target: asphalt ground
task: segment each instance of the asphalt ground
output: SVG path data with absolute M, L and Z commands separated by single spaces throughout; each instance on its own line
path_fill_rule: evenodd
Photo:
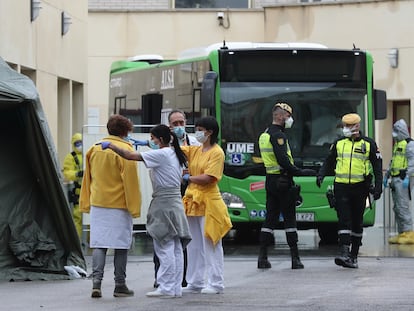
M 183 298 L 165 299 L 145 297 L 145 293 L 153 290 L 153 269 L 151 243 L 145 238 L 138 238 L 130 254 L 127 269 L 127 285 L 136 292 L 134 297 L 122 298 L 113 298 L 113 256 L 108 256 L 102 288 L 103 297 L 95 300 L 90 297 L 92 284 L 89 278 L 59 281 L 0 282 L 0 310 L 120 310 L 124 311 L 135 310 L 157 311 L 180 310 L 212 310 L 241 311 L 248 310 L 337 311 L 374 310 L 383 311 L 414 310 L 414 261 L 412 257 L 414 245 L 388 245 L 383 239 L 387 233 L 378 228 L 366 231 L 359 261 L 359 269 L 349 269 L 336 266 L 333 261 L 336 250 L 335 246 L 319 246 L 312 232 L 300 232 L 299 236 L 302 261 L 306 268 L 302 270 L 291 270 L 287 248 L 280 234 L 276 233 L 276 245 L 270 251 L 271 270 L 257 270 L 257 245 L 238 245 L 232 241 L 225 241 L 225 289 L 223 294 L 208 295 L 204 294 L 184 294 Z M 89 274 L 91 270 L 91 256 L 87 254 L 86 258 Z
M 127 282 L 129 287 L 135 291 L 135 297 L 121 298 L 113 298 L 113 271 L 112 258 L 108 257 L 102 289 L 104 297 L 97 299 L 90 298 L 91 280 L 87 278 L 63 281 L 44 281 L 6 282 L 0 283 L 1 310 L 132 310 L 161 311 L 176 310 L 224 310 L 228 311 L 255 310 L 293 310 L 297 311 L 374 310 L 382 311 L 401 310 L 414 310 L 414 260 L 407 258 L 383 257 L 363 257 L 359 259 L 359 269 L 348 269 L 336 266 L 332 258 L 322 257 L 307 257 L 301 258 L 306 268 L 302 270 L 291 270 L 288 256 L 281 256 L 271 259 L 272 268 L 264 271 L 256 269 L 256 257 L 225 257 L 225 279 L 226 287 L 223 294 L 208 295 L 204 294 L 186 294 L 181 298 L 168 299 L 146 298 L 145 293 L 152 290 L 153 278 L 153 263 L 150 257 L 130 256 L 127 269 Z M 91 258 L 87 257 L 89 268 Z

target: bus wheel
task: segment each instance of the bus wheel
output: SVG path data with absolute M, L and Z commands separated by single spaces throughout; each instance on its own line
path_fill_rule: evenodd
M 337 223 L 333 223 L 328 224 L 324 224 L 319 226 L 318 229 L 320 240 L 319 244 L 322 245 L 328 245 L 337 244 L 338 242 L 338 230 Z

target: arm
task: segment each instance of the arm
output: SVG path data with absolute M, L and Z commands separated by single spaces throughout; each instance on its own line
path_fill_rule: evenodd
M 406 155 L 408 163 L 407 172 L 407 176 L 412 177 L 414 177 L 414 141 L 411 141 L 407 144 L 406 149 Z
M 382 157 L 380 152 L 375 142 L 376 141 L 370 140 L 370 144 L 371 144 L 370 150 L 369 159 L 372 165 L 374 177 L 375 179 L 374 197 L 375 199 L 379 198 L 379 197 L 382 192 Z M 375 195 L 377 194 L 378 196 Z
M 287 152 L 287 140 L 285 134 L 282 132 L 278 132 L 278 133 L 271 135 L 270 141 L 273 147 L 273 151 L 278 162 L 281 167 L 288 172 L 288 174 L 292 176 L 296 176 L 300 175 L 300 169 L 294 165 L 290 163 L 290 161 Z
M 205 174 L 194 176 L 190 176 L 191 175 L 185 174 L 189 176 L 186 177 L 183 177 L 183 179 L 195 184 L 204 185 L 216 182 L 217 179 L 215 177 Z
M 115 145 L 111 143 L 106 147 L 112 150 L 119 155 L 124 158 L 130 160 L 139 161 L 143 161 L 141 154 L 138 152 L 128 150 L 120 148 Z

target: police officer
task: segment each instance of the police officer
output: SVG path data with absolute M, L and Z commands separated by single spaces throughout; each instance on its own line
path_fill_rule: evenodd
M 295 204 L 299 195 L 299 187 L 294 184 L 293 176 L 316 176 L 316 171 L 309 169 L 301 169 L 295 166 L 291 153 L 287 138 L 284 132 L 284 128 L 289 128 L 293 125 L 292 108 L 286 103 L 279 102 L 274 105 L 272 112 L 273 122 L 265 132 L 260 135 L 259 142 L 259 147 L 266 171 L 266 180 L 265 184 L 266 192 L 266 217 L 261 229 L 260 236 L 260 248 L 258 260 L 258 269 L 265 269 L 272 268 L 267 256 L 267 247 L 274 242 L 273 232 L 279 219 L 280 214 L 283 213 L 284 225 L 287 242 L 290 248 L 292 263 L 292 269 L 303 269 L 304 266 L 300 260 L 297 246 L 298 238 L 296 224 Z
M 393 208 L 397 225 L 398 235 L 394 236 L 389 239 L 389 243 L 404 244 L 414 244 L 414 238 L 413 225 L 410 204 L 410 195 L 412 183 L 410 183 L 410 177 L 414 175 L 414 142 L 409 133 L 407 125 L 403 118 L 394 123 L 393 128 L 392 135 L 395 142 L 394 144 L 391 162 L 384 179 L 384 186 L 388 187 L 388 179 L 391 178 L 391 190 L 394 206 Z
M 348 268 L 358 268 L 357 258 L 362 239 L 363 231 L 363 216 L 367 197 L 371 191 L 374 200 L 378 200 L 382 192 L 382 158 L 380 153 L 374 140 L 362 135 L 360 131 L 360 123 L 361 119 L 359 115 L 355 113 L 350 113 L 342 116 L 343 130 L 344 137 L 339 138 L 331 145 L 329 154 L 318 173 L 316 181 L 317 186 L 321 187 L 325 175 L 335 174 L 334 185 L 334 192 L 338 221 L 339 254 L 335 259 L 336 265 Z M 374 182 L 374 186 L 370 185 Z M 372 174 L 374 178 L 372 181 Z
M 79 238 L 81 239 L 82 235 L 82 214 L 79 209 L 79 197 L 83 174 L 83 165 L 82 150 L 83 146 L 82 141 L 82 134 L 76 132 L 72 137 L 71 141 L 73 150 L 67 154 L 64 160 L 63 169 L 63 173 L 65 178 L 69 181 L 73 181 L 73 187 L 69 190 L 68 195 L 69 201 L 73 206 L 72 211 L 72 215 Z

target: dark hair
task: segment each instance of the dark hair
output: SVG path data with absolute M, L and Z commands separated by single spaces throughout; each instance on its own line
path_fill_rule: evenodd
M 217 121 L 214 117 L 210 116 L 206 116 L 196 121 L 195 126 L 202 127 L 206 129 L 207 130 L 211 130 L 212 132 L 211 136 L 210 137 L 210 143 L 213 144 L 217 143 L 218 141 L 217 136 L 218 138 L 219 127 Z
M 175 109 L 171 111 L 168 115 L 168 122 L 170 122 L 170 118 L 172 114 L 177 113 L 179 113 L 183 115 L 184 119 L 186 119 L 186 115 L 185 112 L 179 109 Z
M 171 131 L 169 127 L 163 124 L 161 124 L 154 127 L 150 130 L 150 133 L 157 138 L 161 140 L 164 144 L 168 144 L 171 140 L 171 135 L 173 138 L 172 145 L 173 145 L 175 152 L 180 164 L 183 165 L 187 166 L 187 159 L 185 155 L 181 149 L 177 136 L 172 132 Z
M 109 134 L 112 135 L 122 137 L 126 137 L 133 129 L 133 124 L 130 120 L 123 116 L 118 114 L 117 114 L 110 116 L 110 117 L 107 123 L 107 129 Z

